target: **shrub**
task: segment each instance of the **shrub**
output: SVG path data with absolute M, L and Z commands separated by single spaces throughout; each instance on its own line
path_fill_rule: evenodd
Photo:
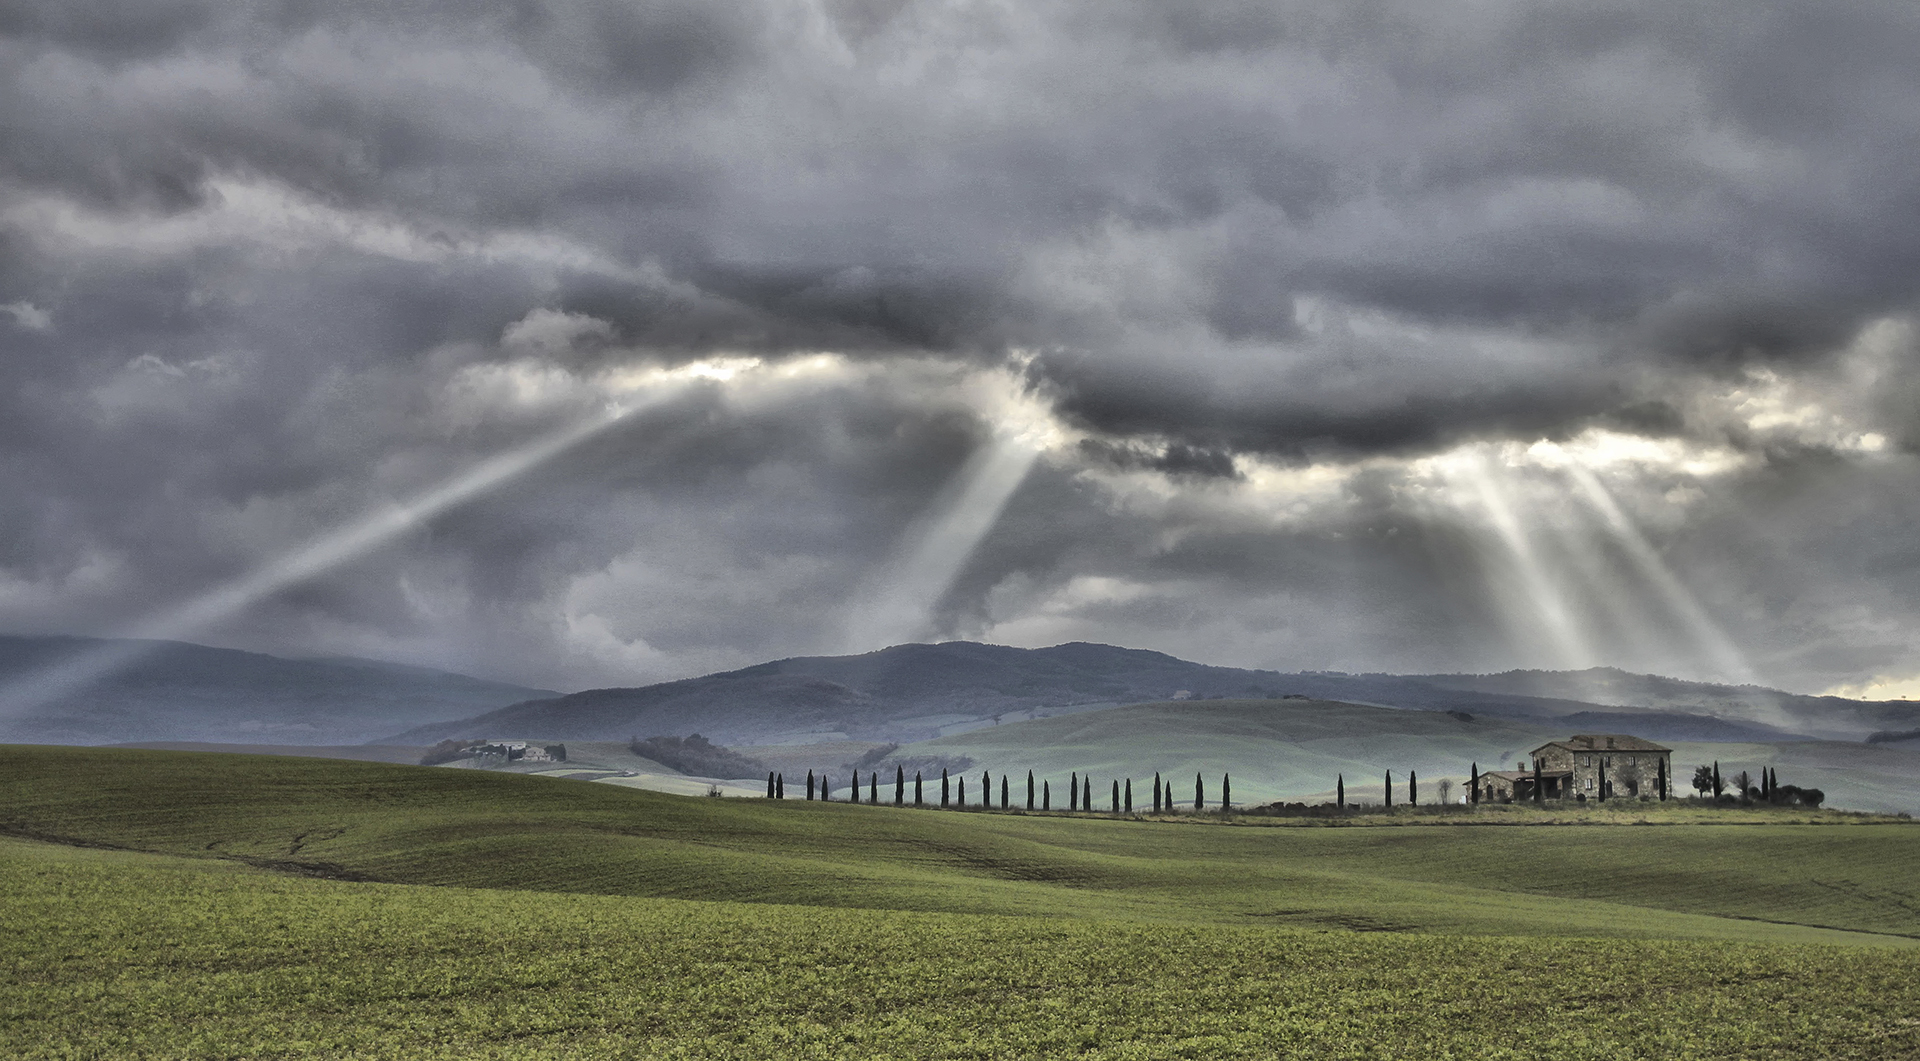
M 630 740 L 629 749 L 635 755 L 652 760 L 682 773 L 700 776 L 726 778 L 742 778 L 756 776 L 766 769 L 766 765 L 723 746 L 715 745 L 696 733 L 685 738 L 662 736 Z
M 426 752 L 420 760 L 420 765 L 436 765 L 469 757 L 485 742 L 474 740 L 444 740 L 439 742 Z

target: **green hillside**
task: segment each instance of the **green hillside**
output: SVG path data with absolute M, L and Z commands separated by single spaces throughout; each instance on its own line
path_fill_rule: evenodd
M 1231 773 L 1235 800 L 1250 803 L 1331 790 L 1343 774 L 1352 800 L 1380 803 L 1382 772 L 1391 768 L 1399 785 L 1410 769 L 1433 781 L 1445 776 L 1464 778 L 1475 760 L 1484 769 L 1508 768 L 1535 747 L 1566 734 L 1547 726 L 1501 718 L 1402 710 L 1329 701 L 1248 699 L 1143 703 L 1064 717 L 1008 724 L 905 746 L 899 754 L 962 758 L 988 768 L 1064 779 L 1070 772 L 1091 772 L 1100 786 L 1113 777 L 1136 779 L 1136 802 L 1150 798 L 1151 779 L 1157 771 L 1176 781 L 1182 799 L 1191 799 L 1196 771 L 1216 786 L 1222 773 Z M 1105 806 L 1107 792 L 1096 790 L 1096 805 Z
M 0 1054 L 24 1058 L 976 1058 L 1076 1056 L 1096 1059 L 1476 1057 L 1905 1058 L 1920 1048 L 1920 915 L 1911 896 L 1920 858 L 1914 825 L 1819 813 L 1735 812 L 1704 826 L 1702 810 L 1633 804 L 1557 815 L 1522 806 L 1368 816 L 1360 827 L 1217 816 L 1156 821 L 677 796 L 519 774 L 313 759 L 0 745 Z
M 303 759 L 14 746 L 0 751 L 0 833 L 233 861 L 318 875 L 405 883 L 889 909 L 1502 934 L 1907 942 L 1920 936 L 1920 916 L 1905 896 L 1920 867 L 1920 834 L 1905 825 L 1668 825 L 1655 828 L 1319 828 L 1247 826 L 908 809 L 813 802 L 691 798 L 523 775 Z M 1491 810 L 1484 821 L 1514 820 Z
M 974 775 L 984 769 L 1053 778 L 1056 788 L 1070 772 L 1093 773 L 1096 806 L 1106 807 L 1111 778 L 1133 778 L 1136 806 L 1149 804 L 1156 770 L 1174 781 L 1181 801 L 1191 801 L 1196 771 L 1215 787 L 1223 774 L 1231 774 L 1236 802 L 1330 798 L 1338 778 L 1344 776 L 1349 800 L 1379 803 L 1383 771 L 1392 770 L 1399 800 L 1409 770 L 1423 778 L 1422 798 L 1436 801 L 1439 780 L 1452 779 L 1455 800 L 1474 762 L 1482 769 L 1513 769 L 1533 748 L 1572 733 L 1555 725 L 1502 718 L 1392 709 L 1332 701 L 1255 699 L 1148 703 L 994 727 L 903 746 L 897 755 L 969 763 Z M 1833 806 L 1889 813 L 1920 813 L 1920 750 L 1854 743 L 1809 741 L 1777 744 L 1675 743 L 1676 788 L 1685 793 L 1694 765 L 1720 761 L 1727 777 L 1742 769 L 1778 768 L 1783 782 L 1822 788 Z

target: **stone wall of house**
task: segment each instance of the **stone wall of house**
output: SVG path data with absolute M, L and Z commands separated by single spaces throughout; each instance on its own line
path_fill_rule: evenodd
M 1610 798 L 1657 797 L 1660 762 L 1671 757 L 1669 752 L 1629 751 L 1598 749 L 1574 751 L 1560 747 L 1548 747 L 1536 759 L 1542 772 L 1572 771 L 1575 796 L 1598 799 L 1602 764 L 1604 760 L 1606 779 L 1612 788 Z M 1673 783 L 1670 761 L 1667 774 L 1670 795 Z
M 1480 801 L 1491 803 L 1505 803 L 1512 802 L 1514 794 L 1514 786 L 1511 780 L 1492 774 L 1481 774 L 1480 779 Z

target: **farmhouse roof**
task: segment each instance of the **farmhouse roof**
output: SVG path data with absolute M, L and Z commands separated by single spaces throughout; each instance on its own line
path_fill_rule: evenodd
M 1575 752 L 1615 751 L 1624 752 L 1672 752 L 1670 748 L 1631 735 L 1611 734 L 1576 735 L 1562 741 L 1553 741 L 1533 750 L 1533 754 L 1556 747 Z

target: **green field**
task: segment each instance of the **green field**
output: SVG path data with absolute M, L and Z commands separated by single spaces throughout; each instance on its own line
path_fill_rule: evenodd
M 1399 787 L 1411 770 L 1423 778 L 1425 799 L 1437 799 L 1437 781 L 1452 779 L 1456 799 L 1475 762 L 1482 770 L 1511 769 L 1541 744 L 1570 736 L 1569 731 L 1543 723 L 1312 700 L 1207 700 L 1140 704 L 992 727 L 907 745 L 897 754 L 973 760 L 980 767 L 1063 778 L 1070 772 L 1093 772 L 1097 805 L 1104 805 L 1106 778 L 1135 778 L 1136 804 L 1150 800 L 1150 780 L 1157 771 L 1173 779 L 1182 798 L 1191 798 L 1194 772 L 1203 772 L 1211 786 L 1231 773 L 1236 797 L 1242 802 L 1330 797 L 1338 777 L 1344 777 L 1350 799 L 1381 802 L 1382 771 L 1391 770 Z M 1742 770 L 1777 769 L 1784 783 L 1824 789 L 1831 805 L 1870 811 L 1920 813 L 1920 750 L 1846 742 L 1804 741 L 1780 744 L 1679 743 L 1674 748 L 1676 787 L 1685 792 L 1694 766 L 1719 761 L 1727 778 Z
M 37 1057 L 1022 1057 L 1080 1053 L 1092 1057 L 1905 1057 L 1920 1052 L 1920 831 L 1827 815 L 1702 825 L 1638 805 L 1571 824 L 1506 808 L 1480 816 L 1406 816 L 1356 828 L 1249 821 L 1187 823 L 682 797 L 539 777 L 302 759 L 14 746 L 0 753 L 0 920 L 0 1053 Z

